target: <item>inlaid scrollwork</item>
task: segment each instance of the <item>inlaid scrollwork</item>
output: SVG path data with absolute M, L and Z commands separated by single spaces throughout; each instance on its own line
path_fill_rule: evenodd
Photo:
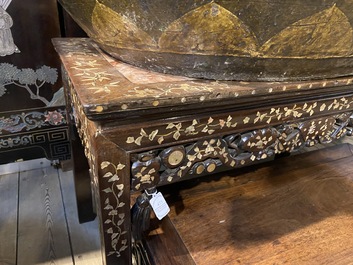
M 351 112 L 330 117 L 326 117 L 290 124 L 284 124 L 274 127 L 270 127 L 242 133 L 237 133 L 220 137 L 216 137 L 205 140 L 201 140 L 194 143 L 169 147 L 163 150 L 156 150 L 145 153 L 137 154 L 133 155 L 132 172 L 132 189 L 139 190 L 170 183 L 175 182 L 187 177 L 198 176 L 232 168 L 236 168 L 249 165 L 263 161 L 273 159 L 276 154 L 287 152 L 292 152 L 304 146 L 312 146 L 318 143 L 327 143 L 352 132 L 350 118 Z
M 0 150 L 3 149 L 16 147 L 21 146 L 25 146 L 33 144 L 33 135 L 23 135 L 25 136 L 21 136 L 13 137 L 14 138 L 9 137 L 4 139 L 0 139 Z
M 47 127 L 58 126 L 66 125 L 66 120 L 65 118 L 66 114 L 66 110 L 61 108 L 51 110 L 46 110 L 43 112 L 35 111 L 18 113 L 7 116 L 0 117 L 0 134 L 15 133 L 34 130 Z

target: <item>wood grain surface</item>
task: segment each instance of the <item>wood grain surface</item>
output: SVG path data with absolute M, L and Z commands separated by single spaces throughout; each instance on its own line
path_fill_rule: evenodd
M 353 239 L 350 235 L 353 231 L 353 184 L 352 173 L 353 166 L 352 145 L 341 145 L 304 154 L 279 159 L 269 163 L 230 172 L 226 175 L 217 175 L 206 178 L 193 180 L 165 187 L 163 191 L 171 207 L 170 220 L 197 265 L 241 264 L 353 264 Z
M 79 224 L 75 196 L 73 175 L 72 171 L 64 172 L 45 165 L 41 168 L 9 174 L 0 175 L 0 265 L 28 265 L 47 264 L 70 265 L 74 264 L 81 265 L 97 265 L 102 264 L 102 254 L 97 219 L 83 224 Z
M 18 199 L 18 173 L 9 174 L 1 176 L 0 181 L 0 196 L 1 194 L 0 204 L 0 264 L 7 265 L 16 265 L 16 255 L 17 233 L 17 223 L 18 213 L 17 209 Z
M 20 178 L 19 203 L 18 247 L 19 253 L 17 263 L 18 265 L 39 264 L 70 264 L 72 261 L 67 225 L 65 219 L 65 215 L 58 177 L 57 170 L 53 168 L 50 167 L 41 169 L 24 172 L 21 173 Z
M 152 262 L 156 264 L 191 265 L 195 265 L 194 261 L 174 227 L 173 224 L 169 218 L 164 218 L 159 224 L 156 218 L 152 220 L 151 225 L 153 228 L 148 237 L 146 238 L 147 242 L 147 251 L 151 257 Z
M 75 194 L 74 182 L 72 174 L 72 170 L 68 172 L 61 172 L 60 177 L 60 181 L 63 195 L 64 193 L 63 199 L 65 207 L 65 211 L 67 219 L 72 247 L 72 254 L 75 265 L 98 265 L 102 263 L 102 257 L 100 240 L 98 219 L 97 218 L 93 221 L 79 224 Z

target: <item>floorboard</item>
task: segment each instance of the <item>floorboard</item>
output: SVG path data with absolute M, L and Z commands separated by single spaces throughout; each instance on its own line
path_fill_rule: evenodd
M 0 178 L 0 265 L 16 265 L 16 254 L 17 232 L 17 219 L 18 211 L 17 207 L 18 203 L 18 179 L 19 173 L 12 173 L 14 174 L 2 175 Z
M 62 190 L 65 209 L 69 231 L 72 247 L 73 256 L 75 265 L 97 265 L 101 264 L 102 255 L 101 254 L 101 245 L 99 239 L 100 239 L 98 227 L 98 218 L 91 222 L 80 224 L 78 221 L 78 216 L 76 204 L 75 194 L 74 183 L 72 175 L 72 171 L 66 172 L 60 172 L 60 179 Z
M 72 264 L 71 248 L 70 244 L 61 194 L 58 174 L 57 170 L 51 167 L 41 169 L 28 171 L 20 173 L 19 206 L 18 243 L 18 250 L 17 265 L 43 264 L 54 264 L 58 265 L 67 264 Z

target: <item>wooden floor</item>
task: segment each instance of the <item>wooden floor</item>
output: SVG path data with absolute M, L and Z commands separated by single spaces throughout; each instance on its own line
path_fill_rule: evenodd
M 14 264 L 21 265 L 51 264 L 64 265 L 101 265 L 101 254 L 97 221 L 83 224 L 79 224 L 77 218 L 72 171 L 66 172 L 44 164 L 41 168 L 27 170 L 9 174 L 2 174 L 0 165 L 0 265 Z
M 0 176 L 0 265 L 31 265 L 38 264 L 73 265 L 102 265 L 98 228 L 98 223 L 95 221 L 79 225 L 77 218 L 72 171 L 65 172 L 46 165 L 44 168 L 3 175 Z

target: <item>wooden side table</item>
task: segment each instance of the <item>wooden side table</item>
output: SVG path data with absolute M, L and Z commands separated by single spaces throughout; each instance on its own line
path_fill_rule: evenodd
M 353 111 L 353 77 L 345 77 L 329 80 L 318 80 L 310 82 L 275 82 L 269 83 L 223 82 L 185 78 L 148 72 L 112 59 L 104 53 L 89 39 L 54 39 L 54 45 L 62 60 L 64 80 L 71 112 L 74 118 L 89 166 L 96 205 L 96 209 L 100 224 L 103 252 L 103 264 L 131 264 L 131 231 L 130 198 L 132 192 L 148 189 L 198 176 L 206 175 L 224 170 L 246 166 L 273 159 L 278 154 L 295 150 L 303 146 L 324 143 L 351 133 L 350 118 Z M 81 171 L 86 167 L 76 163 L 75 167 Z M 74 154 L 75 159 L 80 159 L 80 154 Z

